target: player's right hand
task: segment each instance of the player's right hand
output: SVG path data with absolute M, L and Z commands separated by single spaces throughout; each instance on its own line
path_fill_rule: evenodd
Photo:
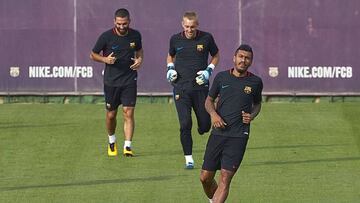
M 106 58 L 105 56 L 104 62 L 107 64 L 114 64 L 116 60 L 116 57 L 112 55 L 115 53 L 111 52 L 111 54 L 109 54 Z
M 225 128 L 227 124 L 225 122 L 216 112 L 214 112 L 210 114 L 211 118 L 212 126 L 215 128 Z
M 177 72 L 174 70 L 171 69 L 167 71 L 167 80 L 170 82 L 174 82 L 177 78 Z
M 177 71 L 176 71 L 173 63 L 169 63 L 167 66 L 167 74 L 166 76 L 168 81 L 170 82 L 174 82 L 177 78 Z

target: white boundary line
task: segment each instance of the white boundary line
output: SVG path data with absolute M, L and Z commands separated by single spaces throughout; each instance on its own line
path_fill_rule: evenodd
M 241 1 L 243 0 L 239 0 L 238 3 L 238 18 L 239 22 L 238 26 L 239 32 L 239 40 L 238 38 L 239 42 L 238 44 L 239 46 L 242 42 L 242 13 L 241 9 L 242 3 Z
M 74 68 L 77 64 L 77 0 L 74 0 L 73 8 L 74 8 L 73 26 L 74 32 L 74 48 L 73 46 L 74 50 Z M 74 91 L 77 92 L 78 90 L 78 88 L 77 77 L 74 77 Z

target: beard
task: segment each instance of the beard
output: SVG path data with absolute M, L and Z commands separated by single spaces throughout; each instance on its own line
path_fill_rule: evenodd
M 238 73 L 242 74 L 246 73 L 246 72 L 248 68 L 248 66 L 243 65 L 245 64 L 240 63 L 237 67 L 236 65 L 236 68 L 235 68 Z
M 122 35 L 124 35 L 128 32 L 128 28 L 122 28 L 124 29 L 116 28 L 118 32 Z

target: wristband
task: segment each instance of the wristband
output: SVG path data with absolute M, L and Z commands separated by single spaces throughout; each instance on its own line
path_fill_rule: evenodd
M 167 66 L 168 70 L 172 69 L 172 70 L 176 69 L 174 67 L 174 63 L 171 62 L 167 64 Z
M 214 69 L 215 67 L 215 65 L 211 63 L 208 65 L 208 68 Z

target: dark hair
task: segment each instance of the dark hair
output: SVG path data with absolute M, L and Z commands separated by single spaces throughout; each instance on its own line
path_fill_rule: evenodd
M 126 17 L 130 19 L 130 15 L 128 10 L 124 8 L 122 8 L 118 9 L 115 13 L 115 18 L 118 17 L 124 18 Z
M 246 44 L 241 44 L 237 49 L 235 52 L 235 56 L 237 54 L 239 50 L 248 51 L 246 52 L 251 52 L 251 53 L 253 57 L 253 52 L 251 46 L 250 46 Z

